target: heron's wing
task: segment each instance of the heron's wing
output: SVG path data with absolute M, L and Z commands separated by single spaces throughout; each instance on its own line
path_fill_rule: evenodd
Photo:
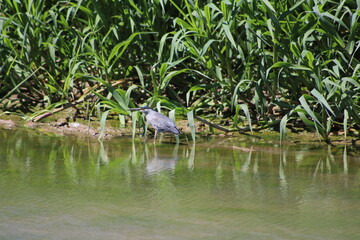
M 172 120 L 166 116 L 157 112 L 153 112 L 155 113 L 149 114 L 147 115 L 147 119 L 150 124 L 156 129 L 159 131 L 164 132 L 170 132 L 175 134 L 179 134 L 181 133 Z
M 165 132 L 170 132 L 177 135 L 181 133 L 180 131 L 175 124 L 171 122 L 172 123 L 166 123 L 165 125 L 166 127 L 164 128 L 168 130 Z

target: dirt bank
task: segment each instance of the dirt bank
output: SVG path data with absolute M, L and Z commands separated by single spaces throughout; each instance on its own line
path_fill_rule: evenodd
M 82 137 L 98 137 L 99 133 L 100 133 L 100 129 L 95 127 L 78 122 L 70 122 L 72 123 L 64 122 L 41 123 L 25 122 L 23 123 L 12 120 L 8 120 L 0 119 L 0 127 L 5 129 L 24 128 L 29 128 L 56 134 L 59 135 L 74 135 Z M 109 138 L 113 136 L 121 136 L 125 133 L 118 129 L 111 128 L 107 128 L 105 132 L 105 138 Z
M 101 131 L 99 121 L 82 121 L 70 122 L 60 119 L 48 122 L 38 122 L 22 121 L 22 119 L 11 116 L 2 116 L 0 119 L 0 128 L 6 129 L 27 128 L 58 135 L 69 135 L 81 137 L 85 137 L 98 138 Z M 201 122 L 196 122 L 196 131 L 198 137 L 237 137 L 247 135 L 262 141 L 280 142 L 278 132 L 272 131 L 246 132 L 232 132 L 226 133 L 219 131 L 211 134 L 208 127 Z M 102 139 L 110 139 L 116 137 L 132 137 L 131 123 L 126 127 L 121 128 L 118 121 L 112 120 L 114 121 L 109 120 L 106 125 L 106 127 Z M 326 144 L 321 142 L 315 133 L 310 133 L 304 130 L 304 131 L 297 133 L 290 133 L 287 139 L 282 142 L 287 144 Z M 358 147 L 360 146 L 360 139 L 353 136 L 347 137 L 347 139 L 342 135 L 335 135 L 333 134 L 331 143 L 335 145 L 352 145 Z M 191 139 L 190 130 L 186 120 L 181 120 L 176 122 L 182 133 L 188 134 L 188 139 Z M 140 128 L 139 133 L 142 131 Z

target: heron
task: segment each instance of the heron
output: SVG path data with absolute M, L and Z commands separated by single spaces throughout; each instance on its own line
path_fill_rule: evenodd
M 160 113 L 153 110 L 152 108 L 145 106 L 146 107 L 133 108 L 127 109 L 130 111 L 139 111 L 145 114 L 145 117 L 148 123 L 150 123 L 155 130 L 154 141 L 156 140 L 157 134 L 163 132 L 167 132 L 171 133 L 175 135 L 179 135 L 181 133 L 174 122 L 171 119 L 164 115 Z

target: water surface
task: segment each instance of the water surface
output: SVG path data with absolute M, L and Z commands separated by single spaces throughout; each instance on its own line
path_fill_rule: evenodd
M 133 142 L 130 138 L 118 138 L 101 142 L 96 140 L 72 137 L 59 137 L 29 130 L 0 130 L 0 239 L 210 239 L 360 239 L 360 159 L 353 148 L 341 146 L 298 145 L 280 145 L 255 138 L 219 138 L 200 140 L 194 146 L 191 142 L 178 145 L 169 143 L 167 138 L 162 143 L 137 139 Z

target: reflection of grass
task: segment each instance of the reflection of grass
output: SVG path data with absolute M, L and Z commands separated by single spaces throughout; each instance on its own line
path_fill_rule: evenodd
M 188 182 L 196 182 L 195 188 L 201 187 L 205 188 L 199 192 L 211 193 L 211 189 L 222 192 L 232 188 L 236 193 L 259 194 L 267 187 L 279 185 L 285 181 L 289 192 L 291 175 L 310 173 L 309 177 L 316 179 L 321 175 L 330 175 L 336 173 L 348 174 L 355 171 L 352 162 L 344 148 L 339 146 L 326 148 L 306 145 L 280 148 L 275 145 L 264 147 L 262 142 L 253 142 L 250 147 L 246 142 L 224 141 L 225 146 L 219 145 L 208 148 L 206 144 L 201 144 L 192 146 L 156 145 L 140 142 L 129 143 L 129 139 L 118 139 L 101 143 L 90 139 L 86 141 L 75 138 L 62 138 L 43 135 L 35 131 L 1 131 L 2 137 L 7 141 L 2 150 L 6 156 L 2 164 L 6 164 L 4 171 L 17 178 L 31 180 L 32 183 L 53 185 L 60 182 L 65 186 L 73 187 L 118 189 L 125 185 L 128 190 L 139 187 L 143 184 L 152 184 L 151 189 L 158 191 L 157 196 L 161 197 L 173 192 L 175 199 L 177 195 L 177 186 L 193 188 Z M 158 170 L 150 174 L 146 171 L 147 165 L 154 161 L 162 161 Z M 226 146 L 240 144 L 240 149 Z M 270 176 L 276 176 L 268 182 L 266 178 Z M 242 151 L 243 147 L 252 151 Z M 170 165 L 168 161 L 174 161 L 174 165 Z M 279 166 L 279 158 L 283 159 Z M 256 191 L 255 185 L 259 187 Z
M 38 232 L 45 236 L 63 233 L 62 237 L 72 233 L 81 234 L 88 233 L 106 235 L 112 233 L 128 233 L 138 237 L 153 231 L 160 235 L 169 233 L 169 229 L 180 237 L 184 230 L 193 230 L 190 234 L 196 237 L 208 234 L 222 240 L 240 233 L 249 234 L 261 232 L 278 236 L 286 234 L 290 238 L 304 234 L 330 238 L 346 232 L 350 237 L 356 236 L 354 229 L 358 229 L 358 211 L 356 207 L 359 203 L 358 174 L 359 165 L 356 157 L 349 155 L 349 147 L 335 146 L 329 147 L 305 145 L 301 146 L 285 145 L 279 147 L 273 144 L 267 150 L 262 143 L 232 140 L 219 142 L 215 140 L 195 145 L 156 145 L 140 141 L 132 143 L 130 139 L 116 139 L 100 143 L 92 139 L 85 140 L 80 138 L 47 136 L 35 131 L 0 131 L 0 135 L 3 141 L 0 147 L 0 155 L 6 157 L 0 159 L 0 187 L 2 191 L 0 202 L 1 226 L 19 227 L 20 231 L 28 231 L 37 236 Z M 174 170 L 159 171 L 150 175 L 146 170 L 147 165 L 155 156 L 159 159 L 171 159 L 175 154 L 178 158 Z M 253 151 L 242 151 L 230 146 L 240 146 Z

